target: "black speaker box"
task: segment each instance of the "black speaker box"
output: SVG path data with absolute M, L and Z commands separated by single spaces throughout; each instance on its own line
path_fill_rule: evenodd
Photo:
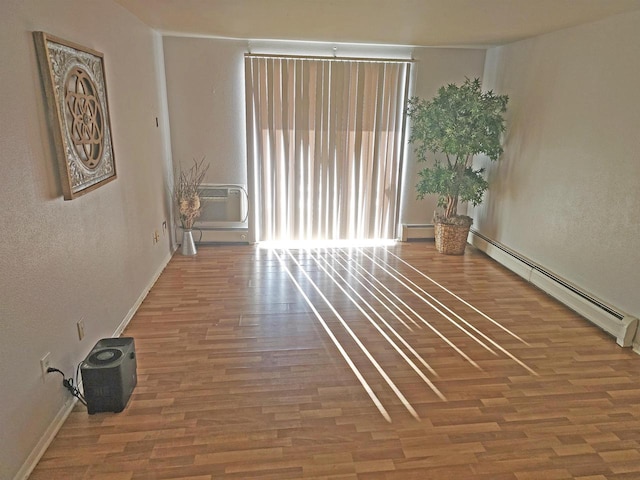
M 137 367 L 134 341 L 133 337 L 122 337 L 118 338 L 106 338 L 98 341 L 81 365 L 84 396 L 86 400 L 89 414 L 100 412 L 121 412 L 125 407 L 137 382 L 137 377 L 136 373 Z

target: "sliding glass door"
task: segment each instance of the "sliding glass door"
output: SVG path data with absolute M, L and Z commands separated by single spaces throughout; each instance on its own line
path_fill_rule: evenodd
M 255 56 L 247 55 L 245 60 L 248 146 L 251 193 L 254 197 L 253 223 L 258 241 L 382 239 L 394 237 L 396 228 L 403 142 L 404 118 L 409 62 L 400 62 Z

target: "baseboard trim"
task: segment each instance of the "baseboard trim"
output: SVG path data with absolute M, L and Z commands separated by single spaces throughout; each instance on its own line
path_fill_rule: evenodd
M 433 224 L 401 224 L 400 235 L 400 241 L 405 242 L 413 240 L 427 240 L 435 238 L 435 232 Z
M 77 401 L 76 397 L 70 397 L 70 399 L 64 404 L 55 417 L 25 461 L 20 469 L 14 477 L 14 480 L 27 480 L 39 461 L 42 457 L 60 429 L 73 409 Z
M 640 331 L 638 331 L 638 319 L 620 311 L 577 286 L 563 279 L 559 276 L 505 246 L 494 241 L 472 229 L 468 239 L 470 243 L 507 268 L 561 302 L 615 338 L 618 345 L 622 347 L 633 347 L 634 351 L 640 354 Z
M 112 337 L 119 337 L 130 322 L 144 300 L 168 264 L 175 250 L 171 252 L 165 258 L 159 269 L 155 273 L 151 280 L 130 309 L 125 317 L 113 333 Z
M 71 412 L 77 401 L 75 397 L 70 397 L 69 401 L 64 404 L 44 433 L 15 476 L 13 480 L 27 480 L 29 476 L 33 471 Z M 127 326 L 154 285 L 168 264 L 175 250 L 173 250 L 166 256 L 161 265 L 120 324 L 114 332 L 113 337 L 119 337 Z

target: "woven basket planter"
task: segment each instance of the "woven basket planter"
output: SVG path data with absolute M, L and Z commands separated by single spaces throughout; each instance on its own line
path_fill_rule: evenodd
M 435 225 L 435 243 L 437 251 L 440 253 L 448 255 L 460 255 L 464 254 L 465 249 L 467 242 L 467 238 L 470 230 L 470 226 L 462 226 L 437 223 Z

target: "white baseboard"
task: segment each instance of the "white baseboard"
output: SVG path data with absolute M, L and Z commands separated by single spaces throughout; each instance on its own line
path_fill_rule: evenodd
M 63 405 L 32 451 L 14 477 L 14 480 L 26 480 L 30 475 L 64 423 L 78 400 L 74 397 L 70 397 L 70 399 Z
M 62 407 L 44 433 L 15 476 L 13 480 L 26 480 L 29 476 L 55 437 L 74 407 L 78 399 L 71 397 Z M 114 332 L 113 337 L 119 337 L 129 323 L 170 260 L 172 256 L 172 252 L 170 252 L 145 288 L 140 295 L 123 320 Z
M 114 332 L 113 337 L 119 337 L 130 322 L 149 292 L 164 270 L 171 259 L 173 252 L 170 252 L 163 261 L 161 265 L 140 295 L 125 317 Z
M 434 224 L 402 224 L 401 227 L 400 237 L 400 241 L 405 242 L 412 240 L 434 239 L 435 237 Z
M 467 241 L 507 268 L 529 282 L 531 281 L 531 274 L 532 268 L 525 263 L 519 260 L 514 256 L 508 253 L 482 238 L 474 234 L 470 233 Z
M 634 347 L 634 351 L 640 354 L 640 331 L 638 331 L 638 319 L 622 312 L 575 285 L 565 280 L 523 256 L 497 243 L 472 230 L 469 235 L 469 242 L 499 263 L 558 300 L 615 338 L 618 345 L 622 347 Z

